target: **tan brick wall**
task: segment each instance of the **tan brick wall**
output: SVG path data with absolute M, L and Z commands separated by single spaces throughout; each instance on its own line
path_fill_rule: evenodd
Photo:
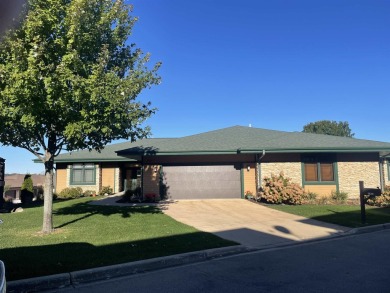
M 379 163 L 377 162 L 338 162 L 338 170 L 339 186 L 339 190 L 343 192 L 347 192 L 350 198 L 355 198 L 359 197 L 359 181 L 364 181 L 365 187 L 371 187 L 375 188 L 380 186 Z
M 330 196 L 332 193 L 333 192 L 337 190 L 337 186 L 335 185 L 305 185 L 304 189 L 308 192 L 312 192 L 317 194 L 321 196 Z
M 55 189 L 58 194 L 61 190 L 62 190 L 67 187 L 67 177 L 68 179 L 67 172 L 67 166 L 65 165 L 57 165 L 56 168 L 57 168 L 56 173 L 56 184 Z
M 256 195 L 256 165 L 254 164 L 244 164 L 242 169 L 243 175 L 244 195 L 246 191 L 251 191 L 253 195 Z M 248 172 L 248 166 L 250 166 L 250 170 Z
M 266 163 L 262 162 L 260 165 L 261 170 L 260 174 L 261 174 L 260 184 L 263 185 L 263 178 L 266 177 L 270 177 L 272 174 L 279 175 L 281 171 L 283 171 L 285 176 L 291 178 L 293 182 L 302 185 L 302 176 L 301 163 L 299 162 L 274 162 Z
M 117 185 L 117 179 L 116 174 L 117 176 L 117 170 L 116 166 L 113 165 L 109 166 L 102 165 L 101 173 L 102 175 L 102 187 L 107 186 L 109 186 L 113 189 L 114 193 Z
M 145 165 L 144 167 L 143 182 L 143 191 L 144 195 L 153 193 L 159 196 L 159 180 L 160 166 L 154 165 Z

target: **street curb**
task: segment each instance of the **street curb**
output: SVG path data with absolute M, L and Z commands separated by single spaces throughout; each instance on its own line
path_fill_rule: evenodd
M 277 249 L 304 244 L 308 244 L 321 241 L 340 238 L 355 235 L 390 229 L 390 223 L 386 223 L 366 227 L 354 228 L 350 230 L 333 236 L 320 239 L 313 239 L 295 243 L 284 244 L 261 248 L 251 248 L 243 245 L 231 246 L 168 256 L 109 266 L 95 268 L 72 272 L 34 278 L 7 282 L 7 292 L 12 293 L 21 292 L 25 293 L 30 292 L 41 292 L 47 290 L 51 290 L 64 288 L 86 283 L 111 279 L 151 271 L 188 264 L 196 263 L 204 261 L 228 256 L 257 251 L 266 251 L 272 249 Z
M 124 276 L 177 266 L 195 263 L 217 258 L 249 252 L 257 250 L 241 245 L 233 246 L 186 253 L 144 260 L 121 264 L 89 269 L 78 271 L 47 276 L 7 282 L 7 292 L 11 293 L 16 292 L 40 292 L 48 290 L 58 289 L 96 281 L 101 281 Z
M 357 228 L 354 228 L 344 233 L 347 235 L 361 234 L 373 232 L 389 229 L 390 229 L 390 223 L 384 223 L 386 224 L 381 224 L 369 226 Z

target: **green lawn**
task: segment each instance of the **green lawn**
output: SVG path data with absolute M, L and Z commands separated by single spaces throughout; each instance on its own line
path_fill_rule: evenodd
M 362 224 L 361 221 L 360 206 L 352 205 L 300 205 L 296 206 L 288 205 L 268 205 L 266 206 L 277 210 L 302 216 L 313 219 L 349 227 L 360 227 L 370 225 L 381 224 L 390 222 L 390 208 L 381 208 L 366 206 L 366 224 Z
M 54 226 L 56 230 L 52 235 L 43 235 L 39 233 L 42 223 L 43 207 L 37 207 L 25 208 L 23 213 L 5 214 L 0 214 L 0 219 L 4 221 L 0 226 L 0 258 L 6 264 L 7 281 L 26 278 L 72 271 L 139 260 L 205 249 L 227 246 L 237 244 L 207 233 L 199 231 L 192 227 L 182 224 L 163 214 L 155 207 L 150 206 L 140 207 L 114 207 L 89 205 L 90 198 L 54 203 Z

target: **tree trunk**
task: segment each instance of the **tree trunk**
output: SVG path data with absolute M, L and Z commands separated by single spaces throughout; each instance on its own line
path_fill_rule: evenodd
M 45 233 L 51 233 L 53 230 L 52 212 L 53 206 L 53 183 L 54 165 L 53 158 L 50 158 L 49 160 L 45 162 L 45 174 L 44 197 L 44 206 L 43 225 L 42 232 Z

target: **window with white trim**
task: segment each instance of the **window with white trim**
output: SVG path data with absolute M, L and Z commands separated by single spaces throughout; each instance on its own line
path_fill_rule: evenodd
M 92 163 L 76 163 L 78 164 L 73 164 L 71 170 L 71 176 L 70 180 L 72 185 L 85 185 L 87 184 L 94 185 L 96 181 L 95 170 L 95 165 Z

